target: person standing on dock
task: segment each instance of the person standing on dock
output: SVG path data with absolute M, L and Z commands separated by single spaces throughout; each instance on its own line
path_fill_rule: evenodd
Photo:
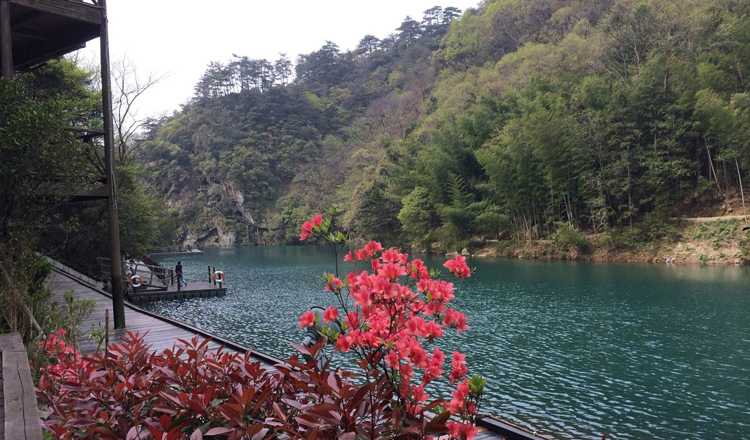
M 181 285 L 187 286 L 187 282 L 184 280 L 183 273 L 183 268 L 180 261 L 178 261 L 176 266 L 175 267 L 175 275 L 178 279 L 178 283 Z

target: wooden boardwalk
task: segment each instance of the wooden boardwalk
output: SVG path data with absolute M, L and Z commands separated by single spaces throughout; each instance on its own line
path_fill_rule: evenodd
M 94 312 L 85 319 L 80 326 L 81 332 L 87 334 L 80 338 L 80 351 L 84 354 L 89 354 L 95 351 L 98 345 L 97 341 L 88 339 L 89 329 L 95 329 L 104 328 L 106 310 L 110 310 L 110 343 L 114 342 L 126 334 L 126 330 L 139 333 L 146 334 L 145 342 L 151 345 L 154 351 L 159 351 L 170 348 L 180 339 L 190 339 L 196 336 L 202 339 L 212 338 L 209 347 L 215 349 L 222 345 L 231 350 L 239 352 L 251 351 L 251 356 L 269 367 L 282 361 L 274 357 L 237 344 L 188 325 L 139 308 L 126 302 L 125 307 L 126 329 L 114 330 L 112 319 L 112 300 L 110 295 L 90 285 L 86 285 L 67 274 L 55 270 L 51 278 L 51 288 L 54 300 L 63 305 L 65 291 L 73 290 L 79 299 L 93 300 L 96 304 Z

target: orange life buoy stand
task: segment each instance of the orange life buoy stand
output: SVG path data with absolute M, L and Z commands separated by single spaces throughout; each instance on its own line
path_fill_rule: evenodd
M 213 277 L 214 281 L 221 283 L 222 283 L 225 281 L 226 277 L 223 271 L 216 271 L 213 273 Z

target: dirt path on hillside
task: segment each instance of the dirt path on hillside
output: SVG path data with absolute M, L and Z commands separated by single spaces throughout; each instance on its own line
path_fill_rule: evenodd
M 741 220 L 750 217 L 745 215 L 732 215 L 730 216 L 706 217 L 690 217 L 672 218 L 672 220 L 682 220 L 686 221 L 699 223 L 704 222 L 710 222 L 730 220 L 738 219 Z

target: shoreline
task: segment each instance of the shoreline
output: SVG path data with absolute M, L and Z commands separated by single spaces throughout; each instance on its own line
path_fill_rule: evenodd
M 605 233 L 593 234 L 585 234 L 575 231 L 572 235 L 522 242 L 492 240 L 471 254 L 477 258 L 496 257 L 624 263 L 631 262 L 665 264 L 736 265 L 747 265 L 750 261 L 750 233 L 742 231 L 743 223 L 737 218 L 716 218 L 711 221 L 688 221 L 662 227 L 657 238 L 648 239 L 633 231 L 622 231 L 614 236 Z
M 539 260 L 582 261 L 606 263 L 694 264 L 701 265 L 743 266 L 750 265 L 750 233 L 741 231 L 744 223 L 736 216 L 713 218 L 709 221 L 682 221 L 676 224 L 662 225 L 659 238 L 647 240 L 635 230 L 622 231 L 613 236 L 606 233 L 586 234 L 576 231 L 560 236 L 519 242 L 515 240 L 486 240 L 485 245 L 479 245 L 477 239 L 466 249 L 451 250 L 437 244 L 429 251 L 412 247 L 410 251 L 438 255 L 453 255 L 457 253 L 476 258 L 501 258 Z M 223 246 L 219 243 L 202 243 L 204 248 L 245 247 L 245 245 Z M 360 242 L 355 239 L 351 243 L 355 245 Z
M 539 255 L 535 256 L 526 254 L 519 250 L 517 254 L 513 255 L 504 254 L 493 247 L 484 247 L 471 254 L 469 257 L 483 259 L 491 258 L 506 259 L 517 259 L 547 261 L 565 261 L 607 263 L 661 264 L 694 265 L 735 266 L 748 266 L 750 262 L 742 258 L 719 258 L 703 261 L 698 258 L 679 258 L 669 257 L 669 261 L 665 261 L 667 257 L 655 257 L 649 258 L 623 254 L 601 250 L 607 255 L 600 255 L 600 252 L 590 253 L 581 253 L 574 257 L 568 256 Z

